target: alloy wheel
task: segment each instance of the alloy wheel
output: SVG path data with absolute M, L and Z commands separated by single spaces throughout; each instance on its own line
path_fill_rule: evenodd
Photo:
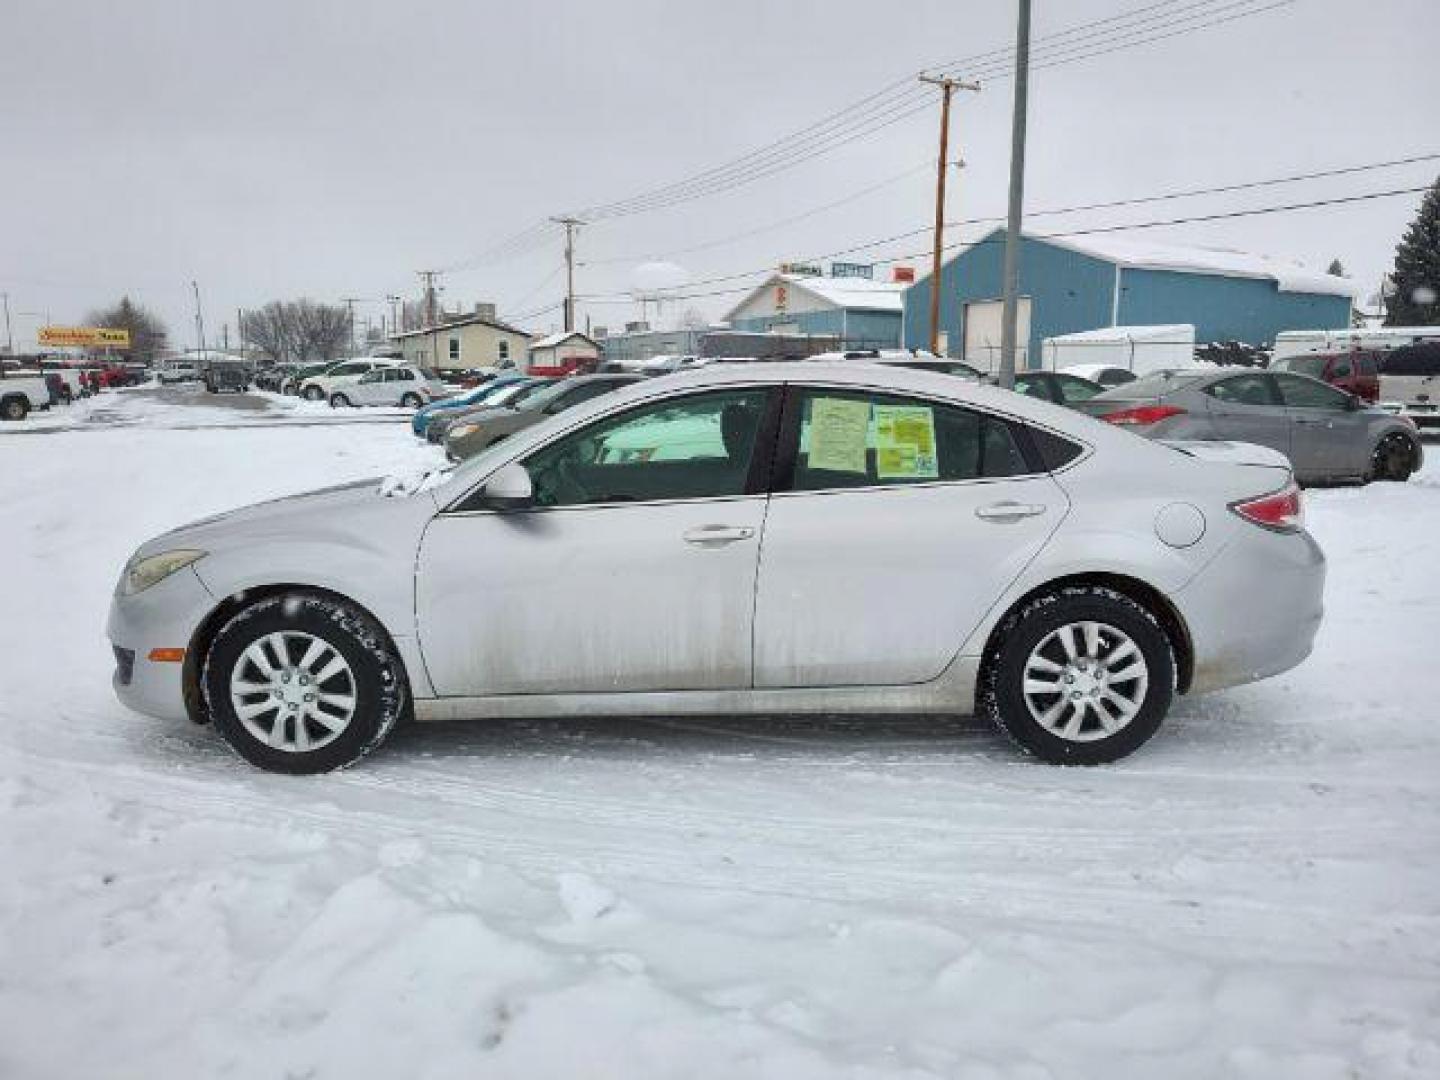
M 270 633 L 250 643 L 232 669 L 229 687 L 231 704 L 239 721 L 254 738 L 274 749 L 298 753 L 322 748 L 341 735 L 353 719 L 357 703 L 357 684 L 351 666 L 334 646 L 312 634 L 296 631 Z
M 1126 634 L 1108 623 L 1085 621 L 1063 625 L 1043 638 L 1030 653 L 1024 668 L 1022 694 L 1030 714 L 1039 725 L 1054 736 L 1073 742 L 1089 742 L 1107 738 L 1129 725 L 1143 708 L 1149 687 L 1149 670 L 1139 646 Z

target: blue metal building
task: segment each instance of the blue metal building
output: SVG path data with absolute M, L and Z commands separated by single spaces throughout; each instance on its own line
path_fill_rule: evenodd
M 836 276 L 832 275 L 776 273 L 755 289 L 724 317 L 734 330 L 816 335 L 838 338 L 843 348 L 897 348 L 901 344 L 904 285 L 892 282 L 878 282 L 862 276 Z
M 1112 236 L 1046 237 L 1024 234 L 1020 254 L 1020 342 L 1025 358 L 1039 362 L 1043 338 L 1113 326 L 1187 323 L 1195 325 L 1197 342 L 1234 341 L 1270 346 L 1279 330 L 1340 328 L 1349 325 L 1354 288 L 1348 280 L 1310 270 L 1292 261 L 1230 250 L 1145 242 Z M 945 337 L 944 352 L 986 369 L 999 362 L 1004 228 L 999 228 L 957 254 L 942 266 L 940 327 Z M 930 280 L 927 275 L 904 293 L 904 346 L 925 348 L 929 341 Z

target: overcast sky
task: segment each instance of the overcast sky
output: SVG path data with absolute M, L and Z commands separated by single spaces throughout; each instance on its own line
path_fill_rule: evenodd
M 190 280 L 199 281 L 211 330 L 271 298 L 419 296 L 418 269 L 443 267 L 446 304 L 493 300 L 512 318 L 556 302 L 563 286 L 559 229 L 536 233 L 513 258 L 476 258 L 545 217 L 632 196 L 734 159 L 927 67 L 1010 45 L 1014 5 L 1000 0 L 711 0 L 566 0 L 411 2 L 5 0 L 0 21 L 0 290 L 9 293 L 19 348 L 32 343 L 40 312 L 64 324 L 127 293 L 161 313 L 178 345 L 194 342 Z M 1440 152 L 1435 0 L 1298 0 L 1252 18 L 1035 72 L 1032 82 L 1027 208 L 1043 210 Z M 582 228 L 577 290 L 587 295 L 628 293 L 637 264 L 660 257 L 681 264 L 693 280 L 755 270 L 926 226 L 931 221 L 937 111 L 927 108 L 876 133 L 731 192 Z M 1323 266 L 1335 256 L 1372 291 L 1420 197 L 1412 195 L 1330 208 L 1124 234 L 1292 255 Z M 1000 77 L 956 102 L 951 156 L 965 159 L 947 213 L 952 220 L 1004 213 L 1011 83 Z M 1428 184 L 1440 171 L 1437 161 L 1337 178 L 1135 207 L 1035 219 L 1047 231 L 1202 214 Z M 1037 60 L 1047 33 L 1149 6 L 1154 0 L 1035 0 Z M 629 304 L 582 304 L 580 316 L 611 327 L 635 316 Z M 1166 4 L 1184 14 L 1233 15 L 1243 2 Z M 740 293 L 687 301 L 710 317 L 721 315 Z M 924 250 L 924 236 L 870 249 L 875 257 Z M 537 332 L 559 323 L 555 309 L 522 320 Z M 841 200 L 844 204 L 777 228 L 764 228 Z M 1100 31 L 1089 45 L 1120 44 Z M 359 307 L 378 320 L 381 303 Z

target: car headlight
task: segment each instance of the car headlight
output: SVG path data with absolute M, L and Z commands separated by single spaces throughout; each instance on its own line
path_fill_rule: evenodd
M 453 438 L 465 438 L 471 436 L 480 430 L 480 425 L 475 423 L 464 423 L 466 424 L 453 425 L 447 429 L 447 435 Z
M 152 587 L 171 575 L 204 557 L 206 552 L 193 549 L 177 549 L 145 557 L 132 559 L 126 566 L 121 579 L 120 594 L 128 596 L 135 595 Z

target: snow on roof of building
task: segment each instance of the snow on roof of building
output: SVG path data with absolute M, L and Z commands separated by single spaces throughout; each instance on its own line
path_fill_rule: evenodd
M 1196 330 L 1194 324 L 1170 324 L 1166 325 L 1139 325 L 1108 327 L 1053 336 L 1046 341 L 1068 343 L 1099 343 L 1140 341 L 1159 342 L 1194 343 Z
M 903 308 L 903 292 L 906 287 L 905 283 L 883 282 L 861 277 L 826 277 L 798 274 L 778 274 L 777 277 L 796 287 L 803 289 L 838 307 L 871 310 L 901 312 Z
M 531 341 L 529 347 L 531 351 L 553 347 L 557 346 L 573 338 L 580 338 L 592 346 L 596 346 L 596 342 L 581 331 L 559 331 Z
M 1246 252 L 1228 248 L 1196 246 L 1139 240 L 1109 234 L 1072 237 L 1025 233 L 1027 237 L 1131 268 L 1274 280 L 1280 292 L 1311 293 L 1354 297 L 1358 287 L 1348 279 L 1318 271 L 1290 258 Z

